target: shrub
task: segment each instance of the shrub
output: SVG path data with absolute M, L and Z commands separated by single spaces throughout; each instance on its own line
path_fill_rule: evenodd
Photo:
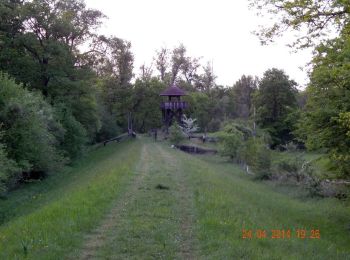
M 58 148 L 58 143 L 54 131 L 62 129 L 60 125 L 55 122 L 53 114 L 52 107 L 45 101 L 40 93 L 31 92 L 23 88 L 21 85 L 17 84 L 5 74 L 0 74 L 0 121 L 2 122 L 3 136 L 2 141 L 6 148 L 6 157 L 13 161 L 24 171 L 49 171 L 61 166 L 64 160 L 62 154 Z
M 188 119 L 186 115 L 183 115 L 182 120 L 182 124 L 184 125 L 179 127 L 182 129 L 183 133 L 189 136 L 193 133 L 197 131 L 199 129 L 196 123 L 196 120 L 198 119 L 193 119 L 189 117 L 188 116 Z
M 224 127 L 223 131 L 219 132 L 218 136 L 219 138 L 220 150 L 220 154 L 223 156 L 229 156 L 231 160 L 236 159 L 238 159 L 239 151 L 243 144 L 243 135 L 233 124 L 229 124 Z
M 185 137 L 180 126 L 179 126 L 177 122 L 174 122 L 172 126 L 169 129 L 169 139 L 172 143 L 177 144 L 179 144 Z
M 245 143 L 240 154 L 242 160 L 246 163 L 251 166 L 252 169 L 255 174 L 257 179 L 271 179 L 271 151 L 264 142 L 262 138 L 256 138 L 250 137 Z
M 270 179 L 271 177 L 271 153 L 269 149 L 261 146 L 257 148 L 256 155 L 256 162 L 252 165 L 253 170 L 256 174 L 256 178 L 259 179 Z

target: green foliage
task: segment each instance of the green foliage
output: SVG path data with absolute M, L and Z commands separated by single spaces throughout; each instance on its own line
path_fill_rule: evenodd
M 315 65 L 311 77 L 311 82 L 307 89 L 308 101 L 302 117 L 299 121 L 299 129 L 297 132 L 298 136 L 306 142 L 308 149 L 315 150 L 323 148 L 327 150 L 331 160 L 331 165 L 334 170 L 338 171 L 340 177 L 350 176 L 349 153 L 350 146 L 349 127 L 349 118 L 348 114 L 350 110 L 350 95 L 349 86 L 350 82 L 348 78 L 350 51 L 350 39 L 346 34 L 337 39 L 329 42 L 325 45 L 321 45 L 317 48 L 317 52 L 313 61 Z
M 161 126 L 161 122 L 162 118 L 161 111 L 159 108 L 159 104 L 160 104 L 163 98 L 158 95 L 165 87 L 162 82 L 155 78 L 152 78 L 148 80 L 138 80 L 135 82 L 132 101 L 133 107 L 133 112 L 134 126 L 136 131 L 143 133 L 148 131 L 153 128 L 157 128 Z
M 268 131 L 272 138 L 272 145 L 275 146 L 279 144 L 289 142 L 293 137 L 291 132 L 294 130 L 295 116 L 290 115 L 295 111 L 297 106 L 296 99 L 296 95 L 297 91 L 295 87 L 296 83 L 292 80 L 289 80 L 288 76 L 281 70 L 275 69 L 270 69 L 265 72 L 264 75 L 259 84 L 259 88 L 255 96 L 255 103 L 257 115 L 257 121 L 260 126 Z
M 248 119 L 252 111 L 252 100 L 254 91 L 256 91 L 258 83 L 258 79 L 251 76 L 247 76 L 243 75 L 234 85 L 232 89 L 233 91 L 234 109 L 234 113 L 236 117 L 241 118 Z
M 347 129 L 346 135 L 350 137 L 350 112 L 343 112 L 345 113 L 340 113 L 339 116 L 339 123 L 344 127 Z
M 255 175 L 256 179 L 269 179 L 271 176 L 271 152 L 266 143 L 265 143 L 263 138 L 254 137 L 250 137 L 244 144 L 241 150 L 240 154 L 241 160 L 247 164 L 251 168 Z
M 95 75 L 91 61 L 92 56 L 95 52 L 98 37 L 92 32 L 100 25 L 100 21 L 103 16 L 100 12 L 86 7 L 83 1 L 71 0 L 36 0 L 32 1 L 6 1 L 0 4 L 0 12 L 5 15 L 6 19 L 1 21 L 0 30 L 0 40 L 1 44 L 0 55 L 0 69 L 8 73 L 29 89 L 37 89 L 54 105 L 63 103 L 69 106 L 74 116 L 86 129 L 90 141 L 92 142 L 100 126 L 95 95 L 92 79 Z M 94 51 L 88 50 L 85 54 L 79 53 L 79 46 L 93 40 L 91 47 Z
M 58 105 L 55 109 L 55 115 L 59 123 L 63 126 L 64 130 L 63 136 L 61 138 L 61 145 L 60 143 L 61 148 L 67 153 L 67 157 L 74 159 L 80 156 L 84 151 L 85 146 L 88 140 L 86 131 L 82 124 L 76 120 L 69 108 L 68 108 L 63 105 Z
M 200 129 L 203 131 L 205 130 L 209 123 L 211 118 L 210 114 L 210 109 L 211 105 L 210 104 L 210 100 L 207 94 L 200 92 L 193 92 L 195 93 L 191 93 L 191 107 L 192 111 L 193 111 L 191 115 L 192 117 L 197 118 Z
M 227 124 L 224 128 L 219 134 L 220 152 L 222 156 L 229 156 L 232 160 L 234 159 L 238 159 L 239 157 L 239 152 L 243 144 L 243 140 L 244 136 L 241 131 L 240 132 L 234 124 Z
M 45 102 L 40 94 L 30 92 L 17 84 L 5 74 L 0 74 L 0 120 L 2 121 L 3 137 L 3 141 L 6 146 L 8 157 L 16 162 L 22 170 L 27 171 L 33 170 L 38 171 L 46 171 L 54 169 L 62 164 L 63 158 L 58 148 L 58 143 L 55 134 L 59 134 L 62 129 L 61 125 L 55 122 L 53 113 L 51 107 Z
M 174 144 L 179 144 L 185 137 L 183 133 L 181 128 L 177 122 L 174 122 L 170 128 L 169 129 L 169 140 Z
M 18 177 L 18 173 L 20 170 L 15 162 L 7 157 L 7 154 L 5 149 L 6 147 L 0 142 L 0 166 L 1 164 L 0 173 L 0 196 L 6 192 L 8 188 L 11 184 L 17 180 L 16 178 Z M 0 140 L 1 142 L 2 134 L 0 131 Z
M 101 123 L 101 127 L 98 132 L 96 136 L 96 141 L 99 142 L 104 141 L 117 136 L 121 133 L 121 130 L 116 121 L 116 117 L 112 114 L 108 112 L 102 104 L 99 109 L 99 116 Z
M 274 23 L 269 25 L 268 27 L 263 27 L 256 33 L 259 37 L 262 43 L 266 43 L 270 42 L 275 38 L 286 32 L 288 29 L 297 32 L 297 38 L 291 45 L 298 48 L 306 48 L 315 45 L 315 43 L 325 41 L 325 35 L 336 30 L 341 30 L 349 24 L 350 5 L 349 1 L 343 0 L 313 1 L 308 1 L 292 0 L 288 1 L 282 0 L 250 0 L 250 4 L 254 7 L 261 13 L 265 15 L 269 12 L 274 19 Z

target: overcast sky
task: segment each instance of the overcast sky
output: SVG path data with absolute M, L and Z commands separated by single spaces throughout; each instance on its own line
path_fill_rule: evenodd
M 226 86 L 231 86 L 242 74 L 261 76 L 265 70 L 274 67 L 282 69 L 301 86 L 305 85 L 307 81 L 307 74 L 305 69 L 301 70 L 311 59 L 311 50 L 294 53 L 284 43 L 292 41 L 292 37 L 287 35 L 282 39 L 268 46 L 261 46 L 257 37 L 251 33 L 267 21 L 264 17 L 257 17 L 254 11 L 248 9 L 248 0 L 138 0 L 85 0 L 88 7 L 100 10 L 109 17 L 104 22 L 99 32 L 108 35 L 113 35 L 131 41 L 133 53 L 135 57 L 134 68 L 134 73 L 138 75 L 140 66 L 144 63 L 151 64 L 156 50 L 162 47 L 172 48 L 183 43 L 187 49 L 189 57 L 202 57 L 203 65 L 208 61 L 213 63 L 214 74 L 217 75 L 217 83 Z

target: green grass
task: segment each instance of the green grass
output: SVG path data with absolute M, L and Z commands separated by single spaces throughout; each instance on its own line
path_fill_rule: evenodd
M 235 259 L 240 258 L 257 259 L 350 259 L 350 227 L 349 206 L 334 199 L 312 200 L 298 200 L 272 190 L 270 186 L 258 182 L 254 182 L 237 167 L 224 161 L 218 157 L 210 159 L 199 156 L 190 158 L 180 153 L 179 156 L 190 174 L 192 184 L 195 188 L 196 205 L 197 209 L 198 236 L 200 240 L 202 256 L 211 259 Z M 289 239 L 242 239 L 242 229 L 255 231 L 259 229 L 266 230 L 270 238 L 272 229 L 291 230 L 293 238 Z M 296 229 L 319 229 L 321 233 L 321 239 L 305 239 L 295 238 Z
M 303 160 L 307 162 L 310 162 L 314 169 L 314 173 L 318 178 L 323 179 L 331 178 L 336 178 L 337 173 L 330 170 L 329 163 L 330 165 L 329 158 L 323 153 L 314 152 L 300 151 L 287 152 L 272 151 L 272 164 L 276 164 L 282 160 L 287 161 Z
M 116 222 L 114 228 L 109 231 L 107 235 L 107 240 L 102 248 L 96 254 L 97 258 L 106 259 L 111 256 L 115 259 L 128 259 L 133 258 L 154 259 L 154 258 L 167 259 L 181 258 L 179 254 L 183 238 L 181 233 L 180 220 L 186 209 L 181 208 L 181 202 L 179 205 L 180 187 L 180 182 L 178 178 L 177 167 L 171 167 L 168 160 L 163 156 L 163 152 L 157 145 L 146 142 L 144 153 L 139 162 L 138 168 L 138 172 L 143 178 L 134 184 L 134 189 L 127 198 L 125 208 L 118 217 L 118 222 Z M 160 185 L 164 189 L 159 189 Z
M 87 239 L 99 242 L 99 246 L 89 248 L 88 255 L 95 259 L 259 259 L 350 259 L 350 219 L 349 202 L 342 202 L 335 199 L 298 199 L 267 184 L 253 180 L 238 167 L 217 156 L 193 156 L 171 148 L 167 142 L 155 142 L 150 138 L 141 137 L 136 140 L 99 148 L 71 169 L 39 183 L 33 183 L 12 193 L 8 199 L 0 202 L 4 222 L 0 228 L 0 259 L 23 259 L 27 253 L 27 259 L 52 259 L 77 258 L 86 252 Z M 296 229 L 319 229 L 321 234 L 321 239 L 301 239 L 296 237 Z M 259 229 L 266 230 L 267 238 L 242 239 L 242 229 L 255 231 Z M 288 239 L 271 239 L 271 230 L 291 230 L 292 237 Z M 167 189 L 156 189 L 160 185 Z
M 132 168 L 140 150 L 138 142 L 127 142 L 122 144 L 113 144 L 93 152 L 86 158 L 78 163 L 68 171 L 56 175 L 40 183 L 32 184 L 12 193 L 6 201 L 2 201 L 0 205 L 6 223 L 0 227 L 0 259 L 20 259 L 24 257 L 31 259 L 59 259 L 79 246 L 85 233 L 95 226 L 104 215 L 112 202 L 124 188 L 123 185 L 127 179 L 131 177 Z

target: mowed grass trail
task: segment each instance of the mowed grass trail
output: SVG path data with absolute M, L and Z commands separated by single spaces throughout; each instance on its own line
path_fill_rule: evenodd
M 114 214 L 109 215 L 104 223 L 93 232 L 82 251 L 81 259 L 160 259 L 192 259 L 197 258 L 197 244 L 193 236 L 194 216 L 193 192 L 187 188 L 188 183 L 186 173 L 178 160 L 162 147 L 151 142 L 145 142 L 142 149 L 142 154 L 136 170 L 136 175 L 129 189 L 116 204 L 113 210 Z M 95 244 L 102 239 L 104 243 Z M 104 232 L 100 233 L 101 227 Z M 104 228 L 105 224 L 109 228 Z
M 62 173 L 62 178 L 52 177 L 40 184 L 35 184 L 13 193 L 7 201 L 1 201 L 0 206 L 11 212 L 3 217 L 4 224 L 0 227 L 0 259 L 6 259 L 198 259 L 350 259 L 350 207 L 336 200 L 306 200 L 302 201 L 274 191 L 271 187 L 260 182 L 254 182 L 237 167 L 217 157 L 193 156 L 171 148 L 165 143 L 155 143 L 150 139 L 142 137 L 124 143 L 107 145 L 95 151 L 68 172 Z M 309 238 L 311 230 L 320 230 L 321 239 L 297 238 L 296 233 L 298 229 L 306 230 Z M 271 238 L 271 230 L 291 230 L 291 238 Z M 252 230 L 252 239 L 242 239 L 242 229 Z M 266 230 L 266 238 L 257 238 L 254 233 L 258 230 Z M 17 202 L 21 202 L 17 208 L 13 205 Z M 49 186 L 53 189 L 43 188 Z

